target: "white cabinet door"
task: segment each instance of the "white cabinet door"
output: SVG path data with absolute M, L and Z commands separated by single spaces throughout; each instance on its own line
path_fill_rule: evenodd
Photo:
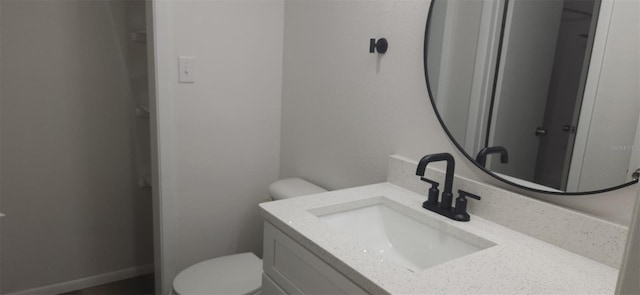
M 279 286 L 267 275 L 263 272 L 262 278 L 262 282 L 261 291 L 260 295 L 286 295 L 287 293 Z
M 366 294 L 366 292 L 340 273 L 295 241 L 266 221 L 264 227 L 264 257 L 263 261 L 264 273 L 284 291 L 288 294 Z M 263 289 L 263 294 L 266 294 Z

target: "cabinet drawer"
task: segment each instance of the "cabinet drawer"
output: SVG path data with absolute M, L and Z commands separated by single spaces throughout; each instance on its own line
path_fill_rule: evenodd
M 264 272 L 280 286 L 287 294 L 365 294 L 367 293 L 363 290 L 312 253 L 267 222 L 264 223 Z

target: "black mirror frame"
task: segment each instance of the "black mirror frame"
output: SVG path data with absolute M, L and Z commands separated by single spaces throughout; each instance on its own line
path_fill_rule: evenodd
M 515 187 L 521 189 L 532 192 L 552 195 L 571 196 L 589 195 L 609 192 L 623 188 L 638 183 L 638 180 L 631 181 L 623 184 L 608 188 L 597 190 L 582 192 L 565 192 L 547 191 L 529 187 L 510 181 L 499 176 L 477 163 L 460 145 L 453 136 L 446 126 L 436 106 L 436 103 L 433 96 L 429 79 L 427 59 L 427 55 L 429 31 L 431 16 L 433 10 L 433 6 L 436 0 L 431 0 L 427 17 L 424 36 L 423 60 L 424 66 L 425 80 L 430 101 L 437 118 L 446 134 L 452 142 L 464 156 L 478 168 L 494 178 L 504 183 Z M 509 0 L 505 0 L 505 11 Z

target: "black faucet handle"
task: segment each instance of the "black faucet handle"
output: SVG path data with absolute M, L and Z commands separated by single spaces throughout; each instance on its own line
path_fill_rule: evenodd
M 455 202 L 454 215 L 454 219 L 460 221 L 469 221 L 470 217 L 467 211 L 467 203 L 466 196 L 477 200 L 481 200 L 481 197 L 462 190 L 458 190 L 459 195 Z
M 465 197 L 469 197 L 477 200 L 481 200 L 481 197 L 477 195 L 461 190 L 458 190 L 459 194 L 459 196 L 463 198 Z
M 428 179 L 424 177 L 421 177 L 420 180 L 431 184 L 432 186 L 432 188 L 437 188 L 439 185 L 439 183 L 435 181 Z
M 429 182 L 432 186 L 429 190 L 427 203 L 434 205 L 438 204 L 439 195 L 439 191 L 438 189 L 439 183 L 435 181 L 428 179 L 424 177 L 419 178 L 425 182 Z

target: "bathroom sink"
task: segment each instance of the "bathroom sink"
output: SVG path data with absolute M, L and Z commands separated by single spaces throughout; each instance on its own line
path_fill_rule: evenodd
M 381 260 L 387 259 L 405 267 L 413 272 L 418 271 L 491 247 L 495 244 L 459 229 L 446 223 L 438 224 L 435 220 L 429 224 L 407 216 L 390 207 L 385 202 L 344 211 L 317 216 L 320 220 L 334 229 L 358 241 L 365 247 L 364 252 L 372 252 L 377 254 Z

